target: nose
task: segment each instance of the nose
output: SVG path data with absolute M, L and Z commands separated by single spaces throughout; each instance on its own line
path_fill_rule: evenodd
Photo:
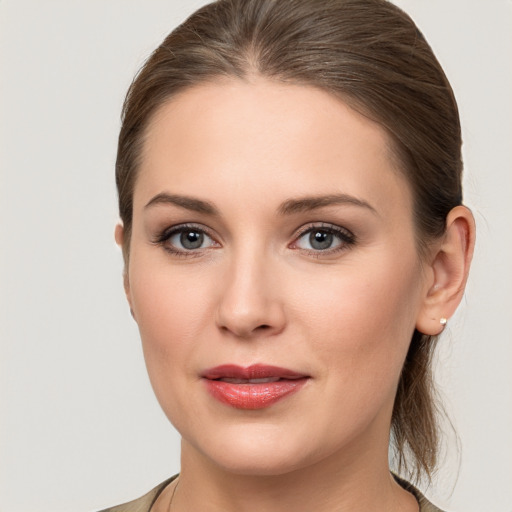
M 270 336 L 280 333 L 284 329 L 286 322 L 284 305 L 281 299 L 277 278 L 278 271 L 269 259 L 253 254 L 246 257 L 241 256 L 233 259 L 223 275 L 219 276 L 222 281 L 219 291 L 219 303 L 217 317 L 217 325 L 223 331 L 239 338 L 250 338 Z

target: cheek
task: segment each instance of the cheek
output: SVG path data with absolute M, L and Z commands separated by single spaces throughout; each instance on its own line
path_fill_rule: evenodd
M 178 341 L 171 333 L 181 332 L 186 337 L 193 334 L 199 326 L 201 318 L 199 312 L 204 310 L 214 287 L 208 265 L 199 265 L 193 261 L 189 262 L 174 261 L 163 249 L 150 246 L 143 239 L 143 235 L 139 234 L 132 245 L 132 252 L 129 265 L 129 279 L 131 302 L 141 333 L 146 332 L 150 334 L 162 333 L 163 337 L 157 336 L 161 340 Z M 169 336 L 164 335 L 168 332 Z
M 396 254 L 382 255 L 374 262 L 363 260 L 356 265 L 327 272 L 325 276 L 317 275 L 304 283 L 304 288 L 295 295 L 303 298 L 298 317 L 315 345 L 315 353 L 324 360 L 332 372 L 348 381 L 353 378 L 359 380 L 370 376 L 373 381 L 379 380 L 392 383 L 397 380 L 414 330 L 419 303 L 419 267 L 414 256 L 397 259 Z
M 188 269 L 178 265 L 174 267 L 167 262 L 162 265 L 158 260 L 134 253 L 130 262 L 130 285 L 131 301 L 140 332 L 147 366 L 150 378 L 154 385 L 161 379 L 169 383 L 176 373 L 170 370 L 178 365 L 187 371 L 192 371 L 188 366 L 195 351 L 199 350 L 200 335 L 211 321 L 212 315 L 210 302 L 213 291 L 212 287 L 201 269 Z
M 163 266 L 153 259 L 133 254 L 130 263 L 130 288 L 133 308 L 140 333 L 147 371 L 157 399 L 172 424 L 180 431 L 185 431 L 199 421 L 201 414 L 196 409 L 199 401 L 193 399 L 193 393 L 197 393 L 197 389 L 190 387 L 190 383 L 197 381 L 197 361 L 204 350 L 211 350 L 204 329 L 211 329 L 212 314 L 211 299 L 213 291 L 202 270 L 189 271 L 179 266 L 174 268 L 166 262 Z M 200 424 L 194 428 L 202 428 Z

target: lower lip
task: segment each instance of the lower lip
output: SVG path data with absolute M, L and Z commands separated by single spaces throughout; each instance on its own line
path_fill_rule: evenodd
M 285 379 L 274 382 L 238 384 L 215 380 L 205 379 L 206 386 L 211 395 L 219 401 L 238 409 L 254 410 L 266 408 L 283 399 L 295 393 L 301 389 L 308 379 L 306 378 L 289 380 Z

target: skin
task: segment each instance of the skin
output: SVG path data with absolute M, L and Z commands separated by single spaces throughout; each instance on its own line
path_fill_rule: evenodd
M 182 471 L 171 509 L 212 511 L 324 511 L 419 510 L 414 498 L 395 484 L 388 471 L 388 450 L 391 413 L 400 371 L 415 327 L 428 334 L 441 332 L 440 317 L 450 317 L 461 298 L 472 250 L 474 227 L 470 212 L 461 206 L 449 213 L 447 235 L 433 245 L 427 261 L 420 261 L 416 244 L 410 189 L 392 157 L 389 138 L 383 129 L 325 92 L 307 86 L 283 85 L 255 76 L 250 81 L 226 80 L 197 86 L 179 94 L 159 109 L 148 128 L 140 172 L 134 191 L 133 228 L 125 284 L 127 297 L 140 330 L 149 376 L 163 410 L 182 436 Z M 228 363 L 244 366 L 260 363 L 284 367 L 309 375 L 308 383 L 297 393 L 263 410 L 238 410 L 212 399 L 199 375 L 207 368 Z M 207 232 L 202 248 L 187 250 L 181 245 L 179 234 L 162 242 L 162 231 L 185 223 Z M 333 235 L 331 248 L 323 250 L 312 248 L 307 229 L 341 228 L 344 238 Z M 191 197 L 211 204 L 217 214 L 153 199 L 162 194 Z M 283 214 L 283 206 L 298 199 L 323 197 L 343 194 L 341 199 L 312 209 L 303 207 Z M 169 485 L 153 508 L 167 511 L 174 487 Z M 118 225 L 115 239 L 123 245 L 123 228 Z

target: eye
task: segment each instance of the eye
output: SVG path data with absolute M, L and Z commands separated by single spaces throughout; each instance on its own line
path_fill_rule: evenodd
M 331 225 L 326 226 L 314 226 L 309 228 L 300 235 L 294 244 L 295 247 L 309 251 L 320 252 L 335 252 L 343 249 L 350 245 L 354 244 L 355 238 L 353 234 L 346 229 Z
M 168 242 L 178 249 L 193 250 L 203 248 L 209 246 L 213 242 L 210 237 L 203 232 L 196 229 L 184 229 L 177 232 L 168 238 Z
M 180 255 L 184 255 L 219 245 L 212 237 L 208 235 L 204 229 L 194 226 L 180 225 L 182 226 L 176 226 L 166 230 L 158 236 L 155 242 L 164 247 L 164 249 L 173 254 Z

